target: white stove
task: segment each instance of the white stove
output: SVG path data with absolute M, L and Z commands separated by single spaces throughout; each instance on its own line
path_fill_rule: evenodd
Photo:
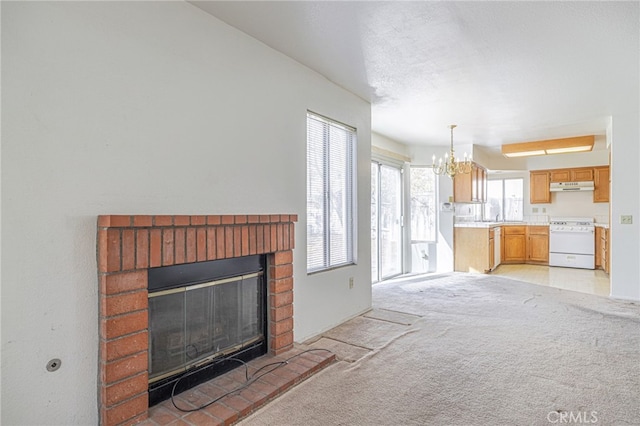
M 595 232 L 594 219 L 591 217 L 552 217 L 550 221 L 549 234 L 549 266 L 556 266 L 589 269 L 595 269 Z

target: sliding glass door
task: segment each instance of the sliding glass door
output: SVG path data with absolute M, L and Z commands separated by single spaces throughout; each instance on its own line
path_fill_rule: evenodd
M 402 172 L 400 168 L 387 165 L 374 161 L 371 165 L 371 191 L 371 238 L 372 260 L 372 281 L 376 282 L 402 274 L 402 251 L 403 247 L 402 234 Z

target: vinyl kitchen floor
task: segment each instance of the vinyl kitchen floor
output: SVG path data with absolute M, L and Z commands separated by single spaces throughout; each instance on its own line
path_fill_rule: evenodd
M 600 269 L 593 270 L 533 265 L 501 265 L 494 271 L 490 273 L 493 275 L 502 276 L 531 283 L 574 291 L 598 295 L 608 297 L 610 293 L 610 285 L 609 276 Z

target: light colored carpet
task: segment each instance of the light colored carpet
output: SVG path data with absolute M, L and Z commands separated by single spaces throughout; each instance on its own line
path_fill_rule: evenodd
M 338 361 L 288 392 L 241 422 L 241 426 L 266 425 L 545 425 L 560 424 L 640 425 L 640 305 L 485 275 L 451 274 L 446 276 L 375 285 L 373 289 L 374 310 L 326 333 L 310 346 L 330 349 L 337 354 Z

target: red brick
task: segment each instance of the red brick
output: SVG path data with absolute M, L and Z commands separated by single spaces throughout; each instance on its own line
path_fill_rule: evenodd
M 175 264 L 182 264 L 186 262 L 186 228 L 176 228 L 174 236 L 175 259 Z
M 149 231 L 145 229 L 136 230 L 136 269 L 144 269 L 148 268 L 149 264 Z
M 266 395 L 267 399 L 270 399 L 274 397 L 278 394 L 278 390 L 275 386 L 270 383 L 263 381 L 260 379 L 251 384 L 251 388 L 258 392 L 262 393 Z
M 278 250 L 278 233 L 277 231 L 278 225 L 271 225 L 270 229 L 271 233 L 270 238 L 271 251 L 273 251 L 274 252 Z
M 280 215 L 280 221 L 283 222 L 289 222 L 289 215 Z
M 162 259 L 162 266 L 169 266 L 174 264 L 174 228 L 167 228 L 162 230 L 163 236 Z
M 148 310 L 143 310 L 127 314 L 121 315 L 101 320 L 101 337 L 105 339 L 112 339 L 136 332 L 142 331 L 148 328 Z
M 152 226 L 153 223 L 152 216 L 148 215 L 136 215 L 134 216 L 133 217 L 133 226 L 138 227 L 148 227 Z
M 104 275 L 100 277 L 101 293 L 107 295 L 113 295 L 119 293 L 142 289 L 146 289 L 148 285 L 147 280 L 147 275 L 146 271 L 131 271 L 133 272 L 116 273 L 114 274 Z
M 260 215 L 260 219 L 259 217 L 260 223 L 269 223 L 270 221 L 270 216 L 268 215 Z
M 231 227 L 225 227 L 225 258 L 229 258 L 234 257 L 234 247 L 233 228 Z
M 274 322 L 281 321 L 288 318 L 293 317 L 293 305 L 288 305 L 280 307 L 270 309 L 271 314 L 270 319 Z
M 286 251 L 279 251 L 274 253 L 274 265 L 280 265 L 289 264 L 293 262 L 293 253 L 290 249 Z
M 131 227 L 131 216 L 125 215 L 102 215 L 98 217 L 98 227 Z
M 217 255 L 216 234 L 216 227 L 207 227 L 207 260 L 214 260 L 217 258 L 216 253 Z
M 290 333 L 285 333 L 281 335 L 272 336 L 270 341 L 271 343 L 271 349 L 273 353 L 278 354 L 283 352 L 289 349 L 293 346 L 293 332 L 288 332 Z
M 257 254 L 261 254 L 265 253 L 264 244 L 264 227 L 263 225 L 259 225 L 257 226 L 256 227 L 256 252 Z
M 240 257 L 242 252 L 242 241 L 241 228 L 239 227 L 234 227 L 233 230 L 233 256 L 236 257 Z
M 277 250 L 283 250 L 285 249 L 284 242 L 284 224 L 278 224 L 277 227 Z
M 294 215 L 290 215 L 290 222 L 297 222 L 298 220 L 298 215 L 296 214 Z
M 293 276 L 293 264 L 286 264 L 284 265 L 275 265 L 271 267 L 271 278 L 276 279 L 280 279 L 289 277 Z
M 122 270 L 130 270 L 135 268 L 135 231 L 132 229 L 126 229 L 122 231 Z
M 293 223 L 292 222 L 289 226 L 289 249 L 294 249 L 295 247 L 295 228 Z
M 205 225 L 207 221 L 206 216 L 202 215 L 199 215 L 195 216 L 191 216 L 191 224 L 194 225 Z
M 162 265 L 162 229 L 150 229 L 150 253 L 149 267 L 157 267 Z
M 197 261 L 206 261 L 207 257 L 207 234 L 205 228 L 197 228 Z
M 195 262 L 197 258 L 197 249 L 196 228 L 186 228 L 186 262 L 191 263 Z
M 102 368 L 102 382 L 105 384 L 110 384 L 128 377 L 144 372 L 148 371 L 148 353 L 145 351 L 119 360 L 103 364 L 101 364 Z
M 243 417 L 250 413 L 252 409 L 252 404 L 248 401 L 241 397 L 237 395 L 232 395 L 225 398 L 223 403 L 233 409 L 237 412 L 239 417 Z
M 260 219 L 260 216 L 258 215 L 248 215 L 247 218 L 248 223 L 259 223 Z
M 249 255 L 249 230 L 248 226 L 242 226 L 241 229 L 241 250 L 242 256 L 246 256 Z
M 225 229 L 227 228 L 221 227 L 216 227 L 216 258 L 221 259 L 225 258 L 226 253 L 225 252 L 226 249 L 225 244 Z
M 223 215 L 221 218 L 221 224 L 226 225 L 230 224 L 234 224 L 234 219 L 236 218 L 232 215 Z
M 280 215 L 270 215 L 270 222 L 273 223 L 278 223 L 280 220 Z
M 271 279 L 269 283 L 269 291 L 273 294 L 287 292 L 293 290 L 293 277 L 286 277 L 288 278 L 276 279 Z
M 157 215 L 153 217 L 154 226 L 172 226 L 173 224 L 173 216 L 167 215 Z
M 263 239 L 264 252 L 267 253 L 271 252 L 271 225 L 264 225 L 264 241 Z
M 112 426 L 119 425 L 131 419 L 147 412 L 148 406 L 148 395 L 145 391 L 145 393 L 130 400 L 126 401 L 121 404 L 108 408 L 104 407 L 101 411 L 101 425 L 106 426 Z
M 235 224 L 246 224 L 247 222 L 247 216 L 245 215 L 235 215 Z
M 221 221 L 221 217 L 218 215 L 211 215 L 207 216 L 207 224 L 210 225 L 220 225 Z
M 210 414 L 216 418 L 221 420 L 225 426 L 230 425 L 234 423 L 239 419 L 238 415 L 236 411 L 226 406 L 219 402 L 217 402 L 204 409 L 206 412 Z
M 288 292 L 278 293 L 270 296 L 270 306 L 276 308 L 281 307 L 287 305 L 291 305 L 293 302 L 293 290 Z
M 113 272 L 120 271 L 121 265 L 121 233 L 119 229 L 107 229 L 106 234 L 106 245 L 102 248 L 106 250 L 106 270 L 103 272 Z
M 148 333 L 146 331 L 108 341 L 101 341 L 101 356 L 103 361 L 106 362 L 113 361 L 139 352 L 148 351 Z
M 217 421 L 210 415 L 206 412 L 202 411 L 195 411 L 185 416 L 183 419 L 191 424 L 198 425 L 219 425 L 219 420 Z
M 174 226 L 189 226 L 191 223 L 191 217 L 187 215 L 178 215 L 174 217 Z
M 293 319 L 291 317 L 278 322 L 272 322 L 270 325 L 270 332 L 272 336 L 276 336 L 281 335 L 285 333 L 293 331 Z
M 102 305 L 101 316 L 113 316 L 140 310 L 147 309 L 148 305 L 148 297 L 146 289 L 129 293 L 106 297 L 102 298 Z
M 282 237 L 283 243 L 283 250 L 288 250 L 291 248 L 290 243 L 290 236 L 289 234 L 290 228 L 289 224 L 283 224 L 282 229 L 283 233 Z
M 281 393 L 287 390 L 294 385 L 297 375 L 291 374 L 291 372 L 286 372 L 286 370 L 277 369 L 263 376 L 261 379 L 278 387 Z
M 248 227 L 249 233 L 248 239 L 249 251 L 249 255 L 253 255 L 257 254 L 256 247 L 256 225 L 252 225 Z
M 102 394 L 102 403 L 107 406 L 112 406 L 132 397 L 139 394 L 146 392 L 148 387 L 148 376 L 146 372 L 142 373 L 114 384 L 106 386 Z

